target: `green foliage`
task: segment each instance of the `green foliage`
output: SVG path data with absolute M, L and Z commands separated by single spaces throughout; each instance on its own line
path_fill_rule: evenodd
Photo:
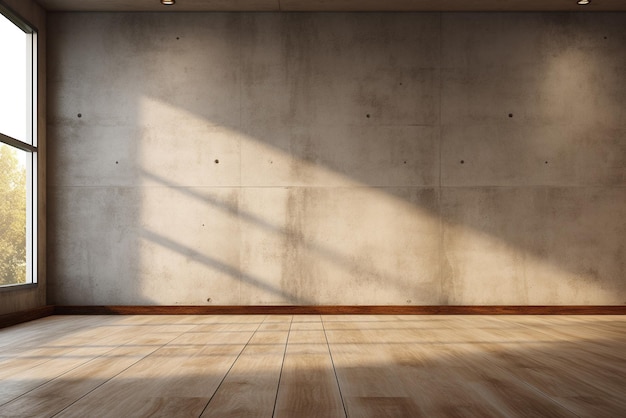
M 19 164 L 16 150 L 4 144 L 0 144 L 0 285 L 23 283 L 26 281 L 26 216 L 27 212 L 26 179 L 26 169 Z

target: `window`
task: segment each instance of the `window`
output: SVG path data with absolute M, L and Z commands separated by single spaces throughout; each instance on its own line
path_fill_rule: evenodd
M 37 151 L 35 110 L 36 106 L 36 32 L 0 6 L 0 99 L 0 287 L 36 283 L 36 205 Z

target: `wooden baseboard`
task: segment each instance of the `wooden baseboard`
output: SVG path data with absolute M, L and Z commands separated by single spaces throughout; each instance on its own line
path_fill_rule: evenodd
M 236 315 L 255 314 L 268 315 L 272 314 L 285 315 L 305 315 L 309 314 L 326 315 L 447 315 L 626 315 L 626 305 L 602 306 L 507 306 L 500 305 L 486 306 L 398 306 L 394 305 L 380 306 L 218 306 L 62 306 L 55 306 L 52 305 L 20 312 L 0 315 L 0 329 L 52 315 Z
M 349 314 L 406 315 L 626 315 L 626 306 L 503 306 L 499 305 L 489 306 L 398 306 L 392 305 L 382 306 L 271 306 L 58 306 L 54 307 L 54 313 L 60 315 L 193 315 L 248 314 L 278 314 L 295 315 L 315 314 L 334 315 Z
M 53 315 L 55 310 L 55 307 L 51 305 L 19 312 L 0 315 L 0 328 L 3 328 L 11 326 L 41 318 Z

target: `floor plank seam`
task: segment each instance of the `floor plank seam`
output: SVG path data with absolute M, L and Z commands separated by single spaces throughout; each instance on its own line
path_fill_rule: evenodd
M 137 364 L 142 361 L 180 337 L 180 334 L 166 343 L 156 348 L 152 351 L 123 369 L 89 391 L 84 394 L 74 401 L 54 414 L 49 417 L 51 418 L 57 416 L 65 411 L 84 398 L 100 388 L 107 383 Z M 118 348 L 126 346 L 126 344 L 119 346 Z
M 383 316 L 338 316 L 319 313 L 312 315 L 270 315 L 215 317 L 133 316 L 126 320 L 108 321 L 106 317 L 67 318 L 0 335 L 0 393 L 0 417 L 131 416 L 242 416 L 247 414 L 279 418 L 317 415 L 339 417 L 423 416 L 440 417 L 462 414 L 477 416 L 557 416 L 577 418 L 587 416 L 623 416 L 624 406 L 625 341 L 626 320 L 619 318 L 564 316 L 459 316 L 453 317 Z
M 70 372 L 100 357 L 106 353 L 103 354 L 95 358 L 86 361 L 80 364 L 45 382 L 31 389 L 26 392 L 19 395 L 18 396 L 0 404 L 0 408 L 5 406 L 23 397 L 49 383 Z M 50 362 L 58 358 L 55 357 L 41 363 L 36 364 L 25 370 L 30 370 Z M 78 327 L 72 331 L 81 331 L 86 328 L 88 328 L 88 324 L 84 326 Z M 117 348 L 118 347 L 110 349 L 107 353 Z
M 278 395 L 280 390 L 280 386 L 282 378 L 287 349 L 291 332 L 294 317 L 292 314 L 290 321 L 287 337 L 285 344 L 281 366 L 276 391 L 273 410 L 272 411 L 272 418 L 274 418 L 276 413 L 276 408 L 278 399 Z
M 328 350 L 331 362 L 333 369 L 333 371 L 337 385 L 344 412 L 345 417 L 348 418 L 348 415 L 344 397 L 339 380 L 333 357 L 332 352 L 326 331 L 324 320 L 323 316 L 320 316 L 320 321 L 321 321 Z
M 16 397 L 2 404 L 0 404 L 0 408 L 23 397 L 49 383 L 53 382 L 58 379 L 69 373 L 94 361 L 104 356 L 120 347 L 121 346 L 117 346 L 112 348 L 106 352 L 99 355 L 91 359 L 85 361 L 67 370 L 55 377 L 44 382 L 37 386 L 32 388 Z M 52 359 L 45 362 L 33 367 L 33 368 L 46 363 L 55 359 Z
M 254 331 L 250 336 L 248 340 L 243 346 L 222 378 L 220 382 L 215 390 L 202 410 L 198 416 L 200 418 L 208 408 L 211 402 L 219 391 L 222 385 L 239 359 L 246 348 L 250 343 L 258 331 L 269 316 L 267 314 L 263 320 L 259 323 L 257 327 Z

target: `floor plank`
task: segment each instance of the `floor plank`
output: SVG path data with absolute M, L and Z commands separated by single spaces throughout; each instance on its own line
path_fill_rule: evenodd
M 295 316 L 291 325 L 275 409 L 274 417 L 318 417 L 322 418 L 345 417 L 344 409 L 332 363 L 322 323 L 318 315 L 312 316 Z
M 214 393 L 231 366 L 261 322 L 263 317 L 241 317 L 234 320 L 196 326 L 189 332 L 183 334 L 159 348 L 143 359 L 122 372 L 60 413 L 58 417 L 83 417 L 87 416 L 110 417 L 158 417 L 182 416 L 198 417 Z
M 96 318 L 89 318 L 89 321 L 77 321 L 70 319 L 65 328 L 53 327 L 54 333 L 49 330 L 42 332 L 34 339 L 23 340 L 18 343 L 17 349 L 22 351 L 11 361 L 5 354 L 3 363 L 0 368 L 0 379 L 4 380 L 0 388 L 0 406 L 18 397 L 43 385 L 59 376 L 69 372 L 109 352 L 121 344 L 116 340 L 132 331 L 125 328 L 124 332 L 111 334 L 104 332 L 95 335 L 93 330 L 102 328 Z M 80 328 L 76 323 L 80 322 Z
M 59 412 L 101 385 L 156 350 L 154 344 L 158 339 L 150 334 L 145 342 L 146 337 L 140 337 L 132 340 L 130 344 L 118 347 L 66 373 L 61 375 L 8 403 L 0 408 L 0 416 L 44 416 L 54 414 Z M 162 343 L 168 342 L 165 339 Z
M 533 388 L 579 416 L 610 416 L 617 411 L 626 411 L 626 399 L 624 395 L 626 388 L 626 357 L 624 339 L 610 329 L 608 332 L 598 331 L 589 319 L 582 323 L 575 324 L 575 328 L 584 332 L 582 338 L 574 333 L 572 326 L 558 318 L 540 323 L 533 320 L 526 323 L 523 331 L 516 327 L 503 326 L 499 322 L 511 322 L 515 324 L 528 321 L 523 318 L 502 318 L 489 330 L 474 330 L 472 334 L 474 338 L 478 336 L 487 343 L 483 345 L 485 351 L 489 356 L 489 361 L 501 369 L 523 381 Z M 558 321 L 561 326 L 555 325 L 553 321 Z
M 0 417 L 58 416 L 63 417 L 145 417 L 152 416 L 175 417 L 317 417 L 488 417 L 494 416 L 589 417 L 622 417 L 626 408 L 626 319 L 622 316 L 521 316 L 301 315 L 224 315 L 128 316 L 53 316 L 0 330 Z
M 345 325 L 328 332 L 336 368 L 349 416 L 362 417 L 398 416 L 401 412 L 406 416 L 543 416 L 568 417 L 574 415 L 542 394 L 537 392 L 505 371 L 493 367 L 477 348 L 459 338 L 459 329 L 453 318 L 444 323 L 417 320 L 404 322 L 404 327 L 395 326 L 384 329 L 377 323 L 353 321 L 347 331 Z
M 291 316 L 277 316 L 264 322 L 256 332 L 235 363 L 209 404 L 202 417 L 214 417 L 218 418 L 235 417 L 271 417 L 273 412 L 287 340 L 291 323 Z

